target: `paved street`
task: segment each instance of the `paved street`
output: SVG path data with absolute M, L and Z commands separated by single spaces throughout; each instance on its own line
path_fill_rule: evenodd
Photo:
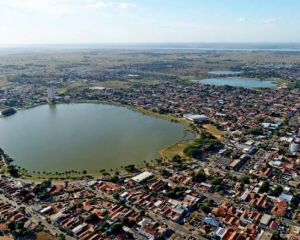
M 40 223 L 53 235 L 58 235 L 63 234 L 66 238 L 68 240 L 72 240 L 76 239 L 65 234 L 61 231 L 57 227 L 53 225 L 48 223 L 45 219 L 34 211 L 34 208 L 35 207 L 22 204 L 19 204 L 12 200 L 6 197 L 5 195 L 1 194 L 0 195 L 0 199 L 4 201 L 5 202 L 7 202 L 13 206 L 17 208 L 24 207 L 26 212 L 26 213 L 30 214 L 33 220 Z
M 152 212 L 148 211 L 148 215 L 155 220 L 162 223 L 166 225 L 173 231 L 184 239 L 188 239 L 189 237 L 193 237 L 194 239 L 205 240 L 207 239 L 203 237 L 193 233 L 188 229 L 185 227 L 170 220 L 168 220 Z

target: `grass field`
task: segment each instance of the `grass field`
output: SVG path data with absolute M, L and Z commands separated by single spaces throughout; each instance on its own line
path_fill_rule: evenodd
M 7 77 L 5 76 L 0 76 L 0 87 L 3 87 L 9 85 L 11 84 L 7 81 Z
M 214 125 L 210 124 L 205 124 L 204 123 L 203 128 L 207 130 L 207 132 L 208 132 L 218 139 L 221 140 L 223 140 L 225 135 L 224 132 L 221 131 L 217 129 Z
M 36 239 L 39 240 L 54 240 L 59 239 L 55 237 L 46 232 L 38 232 L 36 235 Z
M 90 87 L 95 87 L 100 86 L 98 87 L 113 88 L 127 88 L 129 87 L 129 83 L 124 81 L 116 81 L 113 80 L 109 81 L 105 81 L 90 85 L 92 86 Z
M 175 155 L 178 155 L 184 158 L 189 158 L 185 155 L 184 150 L 188 144 L 190 144 L 192 140 L 187 140 L 189 141 L 183 141 L 176 143 L 176 144 L 166 148 L 160 150 L 160 154 L 162 158 L 168 159 L 172 159 Z

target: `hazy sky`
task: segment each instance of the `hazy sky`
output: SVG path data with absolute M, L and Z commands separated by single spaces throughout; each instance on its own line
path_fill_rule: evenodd
M 300 0 L 0 0 L 0 44 L 67 43 L 97 43 L 180 42 L 300 42 Z

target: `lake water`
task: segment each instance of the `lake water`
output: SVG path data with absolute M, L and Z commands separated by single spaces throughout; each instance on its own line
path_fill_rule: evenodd
M 194 80 L 192 81 L 194 82 L 198 82 L 202 84 L 214 85 L 221 86 L 226 85 L 235 87 L 254 88 L 271 88 L 276 87 L 276 84 L 271 81 L 263 81 L 254 79 L 244 78 L 210 78 L 212 79 Z
M 143 163 L 144 160 L 148 161 L 159 157 L 158 151 L 162 148 L 169 146 L 185 138 L 192 138 L 194 134 L 190 133 L 186 134 L 184 125 L 148 116 L 126 108 L 116 106 L 100 104 L 64 104 L 52 106 L 45 105 L 30 109 L 17 112 L 15 115 L 5 118 L 0 118 L 0 145 L 3 150 L 15 159 L 15 164 L 19 165 L 29 170 L 46 171 L 86 170 L 90 172 L 97 172 L 102 169 L 107 169 L 134 164 Z

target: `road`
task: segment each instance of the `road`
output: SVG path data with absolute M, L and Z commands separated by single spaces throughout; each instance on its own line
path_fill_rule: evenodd
M 191 237 L 198 240 L 207 240 L 207 239 L 199 235 L 192 233 L 192 231 L 181 225 L 170 220 L 168 220 L 158 215 L 153 212 L 149 211 L 147 211 L 148 216 L 155 220 L 156 221 L 162 223 L 166 225 L 173 231 L 183 239 L 187 239 Z
M 53 236 L 60 235 L 60 234 L 64 235 L 67 240 L 75 240 L 75 238 L 69 236 L 62 232 L 60 229 L 53 225 L 48 223 L 43 217 L 36 213 L 36 212 L 33 207 L 34 206 L 30 206 L 16 203 L 16 202 L 6 197 L 5 195 L 1 194 L 0 195 L 0 199 L 4 201 L 5 202 L 7 202 L 16 208 L 24 207 L 27 214 L 30 214 L 32 219 L 36 222 L 40 222 Z

